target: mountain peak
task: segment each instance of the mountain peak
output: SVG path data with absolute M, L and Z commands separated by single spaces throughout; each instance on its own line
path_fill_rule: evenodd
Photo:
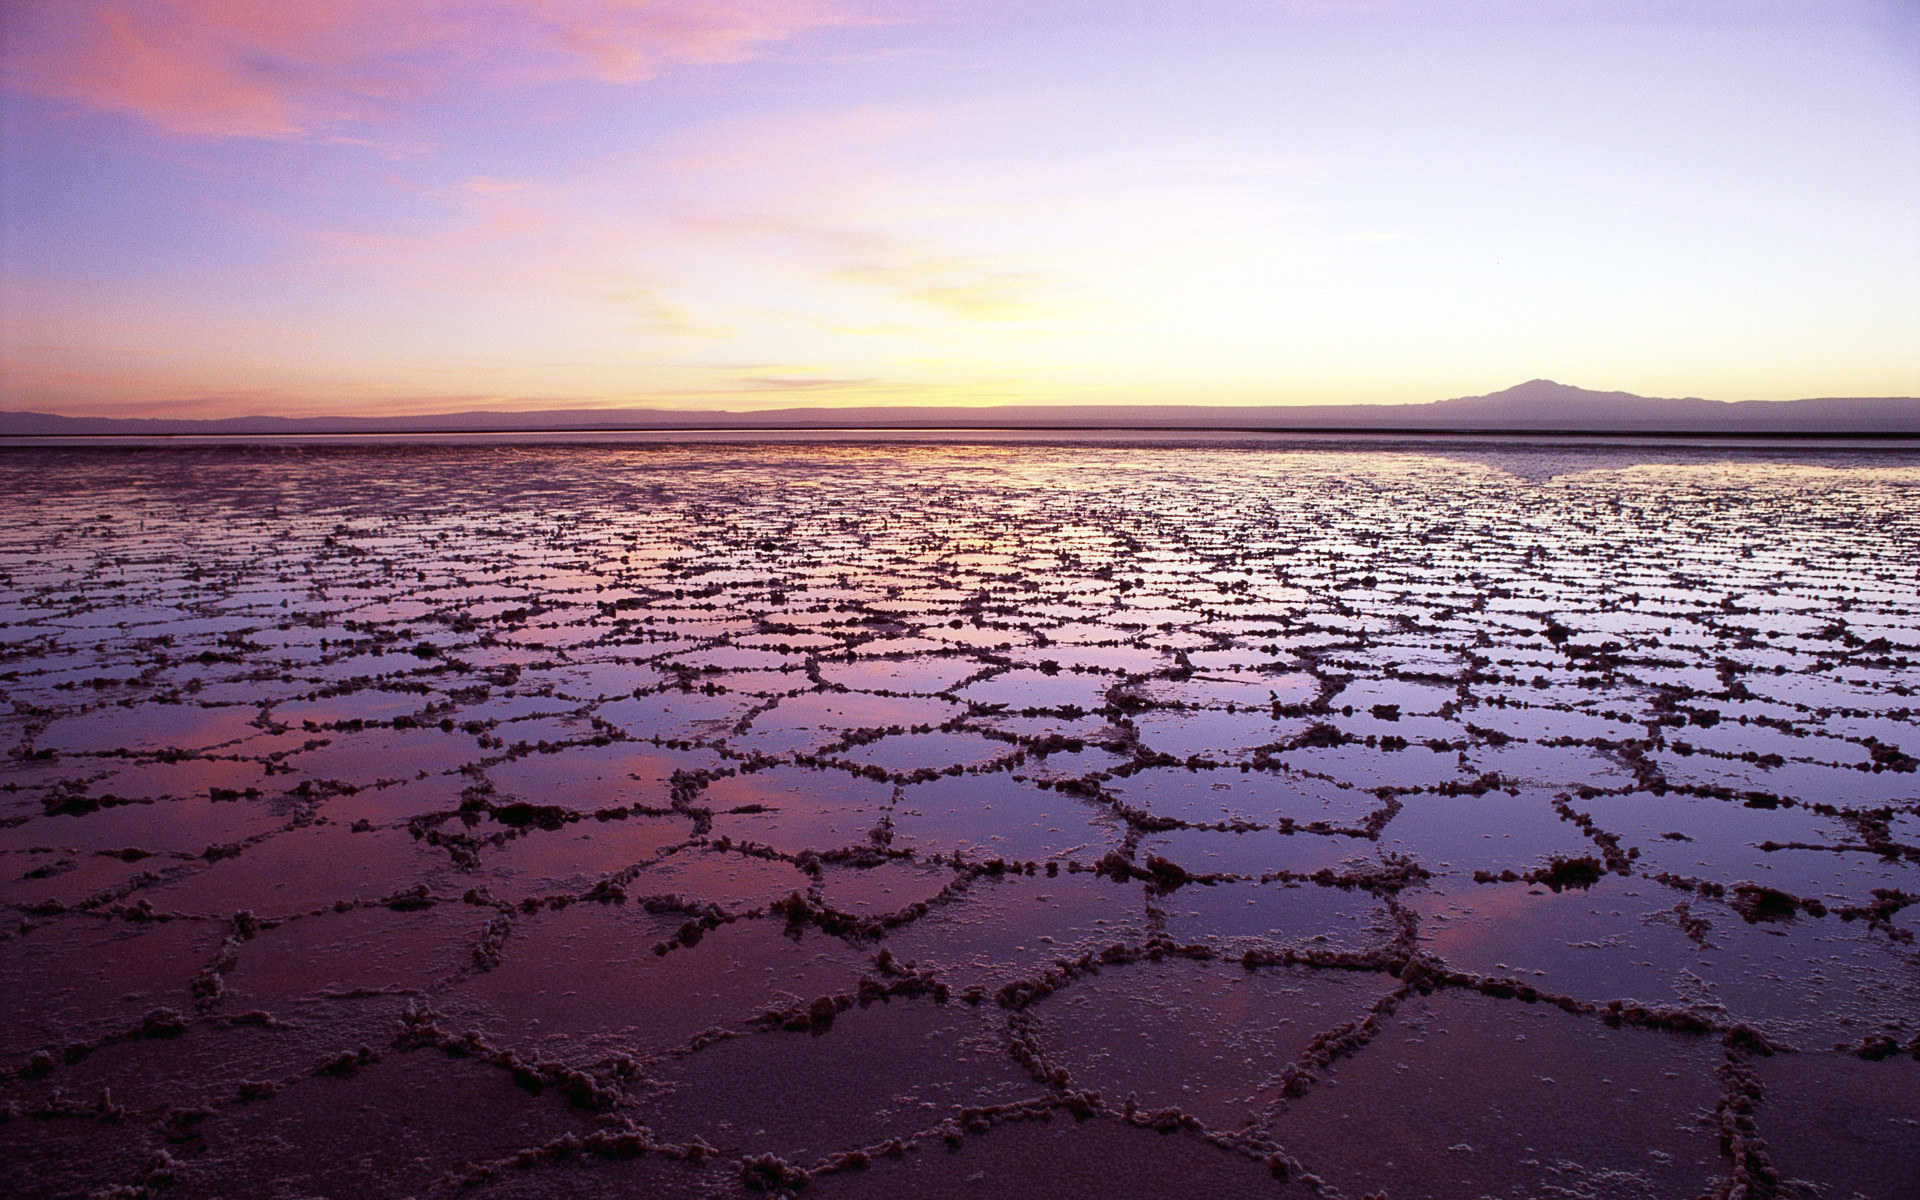
M 1646 416 L 1667 419 L 1682 415 L 1695 418 L 1727 408 L 1723 403 L 1693 398 L 1655 398 L 1617 391 L 1596 391 L 1538 377 L 1490 394 L 1454 398 L 1433 403 L 1432 409 L 1476 420 L 1495 420 L 1518 427 L 1539 427 L 1538 421 L 1557 426 L 1566 417 L 1577 415 L 1569 410 L 1577 405 L 1581 414 L 1607 422 Z

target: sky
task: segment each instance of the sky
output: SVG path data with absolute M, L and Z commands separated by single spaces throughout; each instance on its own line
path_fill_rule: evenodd
M 802 405 L 1410 402 L 1490 392 L 1537 376 L 1604 390 L 1728 400 L 1920 394 L 1920 4 L 1899 0 L 382 0 L 6 0 L 0 22 L 0 409 L 108 416 L 385 414 L 572 407 L 770 408 Z

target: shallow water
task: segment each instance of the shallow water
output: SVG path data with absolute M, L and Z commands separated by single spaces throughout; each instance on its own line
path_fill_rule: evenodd
M 726 1195 L 741 1192 L 1118 1195 L 1203 1183 L 1208 1194 L 1900 1196 L 1913 1183 L 1920 988 L 1912 906 L 1920 897 L 1920 453 L 1882 449 L 1161 439 L 1138 445 L 1027 440 L 386 444 L 11 450 L 0 457 L 0 984 L 0 1188 L 9 1194 Z

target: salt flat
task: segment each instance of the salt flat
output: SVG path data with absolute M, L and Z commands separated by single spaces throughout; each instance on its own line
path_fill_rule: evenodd
M 0 469 L 0 1189 L 14 1196 L 919 1194 L 1489 1196 L 1901 1196 L 1920 1176 L 1920 762 L 1920 457 L 1910 453 L 1639 447 L 1109 444 L 1078 442 L 268 446 L 8 451 Z

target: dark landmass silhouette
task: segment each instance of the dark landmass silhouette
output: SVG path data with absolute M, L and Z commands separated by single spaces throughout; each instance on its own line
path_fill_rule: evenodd
M 246 417 L 207 419 L 71 417 L 33 412 L 0 412 L 0 436 L 165 436 L 600 431 L 904 429 L 1166 429 L 1279 431 L 1647 434 L 1735 436 L 1812 435 L 1920 436 L 1920 397 L 1882 397 L 1723 402 L 1696 398 L 1661 398 L 1588 390 L 1537 378 L 1496 393 L 1424 403 L 1281 406 L 1137 405 L 1013 405 L 982 407 L 803 407 L 748 411 L 625 408 L 483 411 L 401 416 Z

